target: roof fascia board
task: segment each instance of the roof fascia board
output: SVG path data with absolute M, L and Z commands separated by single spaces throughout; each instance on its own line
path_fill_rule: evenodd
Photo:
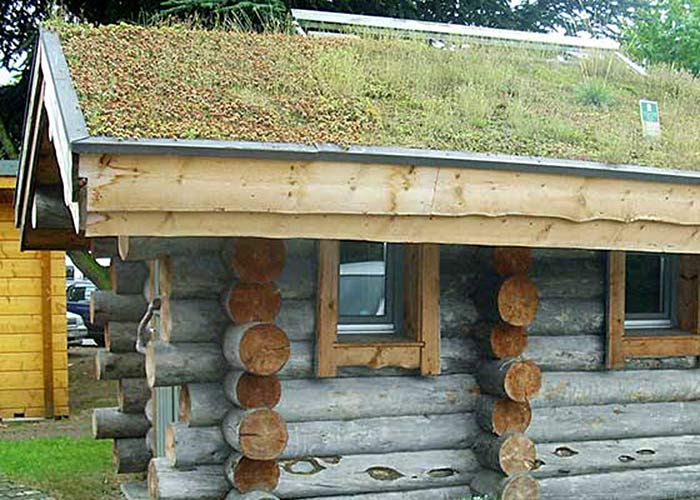
M 633 165 L 612 165 L 583 161 L 507 155 L 495 155 L 465 152 L 400 148 L 352 146 L 345 148 L 330 144 L 306 145 L 301 144 L 177 139 L 144 139 L 132 140 L 93 136 L 76 142 L 73 146 L 75 152 L 83 154 L 122 154 L 143 155 L 147 154 L 288 160 L 301 161 L 371 163 L 433 167 L 446 167 L 538 173 L 673 183 L 700 184 L 700 172 L 679 170 Z
M 442 23 L 374 16 L 349 14 L 300 9 L 292 9 L 292 17 L 303 26 L 339 25 L 404 31 L 431 34 L 429 33 L 478 38 L 563 46 L 589 49 L 610 50 L 619 50 L 619 43 L 613 40 L 605 39 L 589 39 L 549 33 L 538 33 L 492 28 Z

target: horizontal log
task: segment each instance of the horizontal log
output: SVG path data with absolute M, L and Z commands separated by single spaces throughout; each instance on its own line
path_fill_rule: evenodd
M 307 456 L 280 461 L 281 474 L 278 486 L 274 492 L 281 498 L 296 498 L 303 497 L 360 494 L 438 488 L 463 485 L 468 485 L 472 480 L 479 467 L 472 451 L 465 449 L 447 449 L 416 452 L 323 457 L 317 456 Z
M 146 439 L 143 437 L 134 438 L 114 439 L 112 457 L 117 473 L 134 473 L 147 471 L 149 462 L 151 458 L 151 453 L 147 446 Z
M 444 500 L 467 499 L 471 498 L 472 494 L 471 487 L 466 486 L 458 486 L 439 488 L 432 488 L 408 491 L 372 493 L 363 493 L 355 495 L 342 495 L 334 496 L 314 497 L 307 500 L 423 500 L 427 499 L 434 500 Z
M 535 265 L 539 265 L 544 262 L 546 266 L 546 261 L 558 259 L 567 259 L 572 261 L 587 260 L 596 260 L 605 259 L 607 255 L 607 252 L 598 250 L 549 248 L 533 248 L 533 261 Z
M 442 338 L 451 337 L 463 336 L 469 331 L 470 327 L 478 322 L 480 315 L 474 302 L 468 297 L 443 297 L 441 294 L 440 301 L 440 332 Z
M 224 259 L 235 274 L 241 281 L 262 283 L 276 281 L 285 269 L 286 257 L 285 241 L 281 240 L 261 238 L 237 238 L 226 244 L 224 251 Z
M 479 396 L 479 389 L 473 376 L 465 374 L 434 377 L 385 377 L 380 380 L 370 377 L 330 379 L 283 380 L 281 387 L 281 400 L 276 409 L 288 422 L 300 421 L 347 420 L 360 418 L 433 414 L 464 413 L 473 410 Z
M 494 360 L 482 362 L 477 373 L 477 380 L 483 392 L 496 396 L 507 397 L 515 401 L 525 402 L 533 398 L 541 388 L 541 374 L 537 365 L 531 361 L 521 361 L 514 359 Z
M 144 262 L 125 262 L 118 258 L 112 258 L 110 264 L 110 279 L 112 287 L 112 291 L 118 294 L 130 295 L 131 294 L 142 294 L 144 285 L 149 276 L 149 270 L 147 266 Z
M 218 254 L 203 254 L 193 258 L 189 256 L 179 256 L 171 255 L 160 258 L 160 287 L 161 295 L 169 300 L 186 299 L 208 299 L 215 300 L 219 298 L 222 292 L 230 282 L 229 272 Z
M 654 370 L 677 369 L 692 369 L 697 367 L 698 363 L 698 358 L 695 356 L 677 356 L 679 357 L 653 358 L 634 358 L 625 360 L 625 368 L 635 370 Z
M 538 468 L 531 473 L 536 478 L 569 476 L 651 468 L 676 467 L 700 463 L 700 441 L 697 436 L 667 436 L 663 437 L 641 438 L 617 440 L 547 443 L 537 444 Z
M 177 470 L 170 465 L 166 457 L 151 459 L 148 470 L 148 482 L 149 498 L 159 500 L 221 500 L 229 491 L 230 487 L 223 474 L 220 465 L 195 466 L 186 470 Z
M 224 333 L 223 352 L 231 367 L 257 375 L 269 375 L 274 374 L 281 370 L 290 358 L 290 344 L 286 333 L 278 327 L 269 323 L 248 323 L 243 325 L 231 325 Z
M 240 493 L 237 489 L 232 489 L 226 496 L 224 500 L 279 500 L 279 498 L 271 493 L 266 492 L 262 491 L 251 491 L 247 493 Z
M 120 412 L 118 408 L 97 408 L 93 410 L 92 419 L 92 428 L 93 436 L 97 439 L 132 438 L 143 438 L 149 429 L 150 425 L 143 414 L 128 414 Z
M 673 498 L 692 498 L 697 496 L 698 488 L 700 481 L 700 465 L 687 465 L 689 466 L 654 469 L 633 470 L 603 474 L 582 475 L 563 478 L 547 478 L 540 480 L 541 500 L 559 500 L 565 498 L 576 498 L 581 492 L 585 492 L 585 498 L 593 500 L 653 500 Z
M 179 404 L 180 412 L 180 420 L 192 427 L 203 427 L 219 425 L 223 419 L 226 413 L 232 406 L 226 398 L 223 386 L 220 382 L 213 382 L 211 383 L 194 383 L 186 384 L 181 387 Z
M 602 299 L 605 293 L 606 271 L 606 264 L 605 259 L 578 259 L 560 258 L 558 259 L 538 259 L 533 267 L 531 274 L 532 279 L 537 286 L 542 300 L 567 298 L 572 299 Z
M 280 311 L 274 323 L 286 332 L 290 340 L 313 340 L 315 333 L 315 317 L 316 301 L 306 299 L 302 300 L 286 299 L 282 301 Z
M 605 323 L 605 308 L 604 299 L 545 299 L 540 301 L 539 307 L 535 321 L 527 327 L 529 335 L 603 335 Z
M 657 403 L 600 405 L 594 406 L 575 406 L 555 408 L 533 408 L 533 420 L 527 434 L 536 443 L 591 440 L 625 439 L 639 437 L 674 436 L 700 434 L 700 419 L 696 418 L 700 410 L 700 400 L 691 402 L 667 402 Z
M 224 312 L 219 300 L 213 299 L 180 299 L 173 300 L 163 295 L 160 312 L 161 320 L 161 339 L 172 343 L 185 342 L 219 342 L 229 321 Z
M 146 376 L 145 365 L 145 359 L 143 355 L 139 353 L 111 353 L 104 349 L 98 349 L 95 358 L 96 363 L 95 368 L 95 375 L 97 380 L 113 380 L 127 378 L 139 378 Z
M 227 458 L 224 463 L 224 473 L 229 483 L 239 492 L 243 494 L 257 490 L 272 491 L 277 487 L 280 475 L 280 468 L 277 462 L 273 460 L 259 461 L 261 460 L 252 460 L 244 456 L 237 452 L 233 452 Z
M 214 343 L 187 343 L 171 344 L 161 341 L 150 341 L 146 348 L 145 363 L 147 379 L 150 387 L 179 385 L 196 382 L 200 383 L 220 381 L 226 371 L 226 361 L 221 351 L 221 345 Z
M 668 370 L 648 371 L 635 371 L 575 372 L 544 373 L 540 392 L 531 402 L 533 407 L 548 407 L 639 403 L 691 401 L 700 399 L 700 373 L 695 370 Z
M 500 473 L 486 470 L 476 474 L 470 486 L 474 492 L 485 495 L 488 499 L 509 500 L 540 500 L 540 487 L 537 481 L 529 474 L 525 473 L 507 477 Z M 575 496 L 570 497 L 562 497 L 558 500 L 565 498 L 575 498 Z
M 165 434 L 165 454 L 173 467 L 181 469 L 197 465 L 222 464 L 232 451 L 224 439 L 221 429 L 217 426 L 207 427 L 188 427 L 186 423 L 176 422 L 168 425 Z
M 270 282 L 260 283 L 237 282 L 232 285 L 224 296 L 223 306 L 229 317 L 234 323 L 265 322 L 274 322 L 280 310 L 281 304 L 281 297 L 280 292 L 276 285 Z
M 101 237 L 99 238 L 90 238 L 90 253 L 97 258 L 107 258 L 118 257 L 118 252 L 117 237 Z
M 124 378 L 126 379 L 119 379 L 117 397 L 119 410 L 124 413 L 130 413 L 143 414 L 148 400 L 151 396 L 151 391 L 145 379 L 146 378 Z
M 138 326 L 138 322 L 110 321 L 105 325 L 104 332 L 105 346 L 108 351 L 115 353 L 121 353 L 136 352 L 136 339 Z
M 154 260 L 164 255 L 173 255 L 196 256 L 208 253 L 220 253 L 224 239 L 209 237 L 178 237 L 174 238 L 160 237 L 142 237 L 120 236 L 118 240 L 118 253 L 122 260 L 129 261 L 143 261 Z
M 461 245 L 440 245 L 440 263 L 439 267 L 440 277 L 440 290 L 441 304 L 446 299 L 464 300 L 472 295 L 478 286 L 483 267 L 482 260 L 476 256 L 480 247 Z
M 529 402 L 517 402 L 507 398 L 501 398 L 485 395 L 481 395 L 477 400 L 475 415 L 478 422 L 482 429 L 489 433 L 492 433 L 500 436 L 510 431 L 525 432 L 529 426 L 532 420 L 532 411 Z
M 482 466 L 509 476 L 531 471 L 536 465 L 537 456 L 534 443 L 522 433 L 514 431 L 509 431 L 500 436 L 484 433 L 479 436 L 473 446 L 476 456 Z
M 143 316 L 147 308 L 147 304 L 142 294 L 122 295 L 109 290 L 95 290 L 90 297 L 90 322 L 95 325 L 103 325 L 110 321 L 116 321 L 139 322 Z
M 316 263 L 315 258 L 288 258 L 285 266 L 280 276 L 275 281 L 280 291 L 283 302 L 287 300 L 306 300 L 315 298 L 317 276 Z
M 605 350 L 604 345 L 604 338 L 600 335 L 568 335 L 566 336 L 529 336 L 527 346 L 523 354 L 523 358 L 532 360 L 543 371 L 588 371 L 603 370 Z
M 222 431 L 227 443 L 234 449 L 250 459 L 257 460 L 273 460 L 280 456 L 288 441 L 288 429 L 283 419 L 274 411 L 267 409 L 244 410 L 237 408 L 232 408 L 226 415 L 222 423 Z
M 280 401 L 281 393 L 281 384 L 279 378 L 275 375 L 264 376 L 254 375 L 239 371 L 230 371 L 224 379 L 223 390 L 226 398 L 234 405 L 242 409 L 265 408 L 273 408 L 277 406 Z
M 325 421 L 291 422 L 287 423 L 289 438 L 287 446 L 280 457 L 291 458 L 305 456 L 320 456 L 433 450 L 470 447 L 480 432 L 472 413 L 463 414 L 431 415 L 368 418 L 340 421 Z
M 484 356 L 496 359 L 511 358 L 521 356 L 527 345 L 527 336 L 525 328 L 521 327 L 517 327 L 500 322 L 494 323 L 482 323 L 471 329 L 471 333 Z

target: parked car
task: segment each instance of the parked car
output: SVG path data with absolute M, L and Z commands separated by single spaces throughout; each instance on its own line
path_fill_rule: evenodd
M 67 329 L 68 345 L 79 345 L 83 339 L 88 337 L 88 330 L 81 316 L 68 310 L 66 314 L 67 318 Z
M 88 330 L 88 337 L 94 339 L 99 345 L 103 345 L 104 339 L 104 334 L 102 330 L 90 322 L 90 311 L 89 313 L 90 296 L 97 288 L 91 281 L 82 279 L 69 284 L 66 290 L 67 298 L 67 310 L 80 316 Z

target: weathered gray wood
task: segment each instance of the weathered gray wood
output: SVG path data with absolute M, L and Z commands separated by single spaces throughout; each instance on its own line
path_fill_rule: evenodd
M 227 365 L 219 344 L 211 343 L 187 343 L 171 344 L 161 341 L 150 341 L 146 348 L 146 375 L 150 387 L 179 385 L 196 382 L 212 382 L 221 380 L 227 369 Z
M 31 212 L 31 224 L 33 229 L 68 229 L 73 230 L 73 224 L 71 214 L 64 202 L 62 185 L 37 185 L 33 196 L 34 201 Z
M 105 346 L 110 352 L 121 353 L 136 352 L 135 348 L 138 325 L 138 322 L 110 321 L 105 325 Z
M 479 282 L 479 276 L 483 270 L 483 262 L 476 255 L 477 247 L 460 245 L 440 245 L 440 291 L 441 301 L 448 299 L 455 299 L 459 301 L 470 300 L 469 296 L 476 290 Z
M 530 471 L 536 466 L 536 452 L 534 443 L 522 433 L 510 431 L 500 436 L 484 433 L 479 435 L 473 445 L 477 458 L 484 467 L 509 476 Z
M 116 294 L 141 294 L 143 291 L 143 286 L 149 275 L 149 271 L 147 265 L 143 262 L 125 262 L 118 258 L 112 258 L 110 264 L 110 274 L 112 289 Z
M 118 406 L 120 411 L 124 413 L 134 413 L 143 414 L 147 401 L 152 395 L 145 378 L 127 378 L 119 380 L 118 391 Z
M 153 424 L 154 418 L 154 413 L 155 401 L 153 395 L 148 399 L 144 409 L 144 414 L 147 420 L 152 424 Z
M 96 362 L 95 371 L 96 378 L 99 380 L 113 380 L 127 378 L 139 378 L 146 376 L 145 367 L 145 359 L 143 355 L 139 353 L 111 353 L 104 349 L 98 349 L 95 358 Z
M 668 436 L 664 437 L 641 438 L 618 440 L 548 443 L 536 444 L 539 468 L 531 473 L 536 478 L 568 476 L 650 468 L 676 467 L 700 463 L 700 439 L 696 436 Z
M 229 325 L 224 334 L 222 347 L 224 356 L 232 368 L 261 376 L 275 374 L 281 370 L 287 362 L 290 356 L 290 344 L 285 332 L 275 325 L 267 323 L 252 322 L 238 325 Z
M 418 452 L 325 457 L 309 456 L 280 461 L 281 477 L 275 493 L 281 498 L 359 494 L 437 488 L 469 484 L 478 468 L 478 464 L 471 450 L 461 449 L 447 449 Z
M 315 318 L 316 300 L 286 300 L 282 300 L 280 311 L 274 323 L 286 332 L 290 340 L 313 340 L 315 333 Z
M 92 428 L 93 436 L 97 439 L 130 438 L 138 437 L 143 438 L 149 429 L 150 425 L 143 414 L 128 414 L 120 412 L 118 408 L 97 408 L 93 410 L 92 419 Z
M 118 257 L 117 237 L 101 237 L 99 238 L 90 238 L 90 253 L 96 258 L 107 258 Z
M 154 260 L 164 255 L 174 255 L 197 256 L 208 253 L 220 253 L 225 238 L 201 237 L 119 237 L 118 244 L 119 256 L 126 261 L 141 261 Z
M 151 454 L 147 446 L 146 440 L 141 436 L 136 438 L 115 439 L 113 445 L 113 461 L 117 473 L 130 473 L 143 472 L 147 471 L 148 465 L 151 458 Z
M 629 359 L 625 360 L 625 369 L 640 370 L 654 370 L 677 369 L 692 369 L 697 367 L 698 362 L 698 358 L 694 356 L 678 356 L 680 357 L 658 358 L 643 358 Z
M 180 419 L 192 427 L 206 427 L 220 424 L 231 405 L 226 397 L 223 386 L 220 382 L 214 382 L 212 383 L 193 383 L 184 385 L 181 389 L 180 394 Z
M 147 308 L 147 304 L 142 294 L 122 295 L 109 290 L 95 290 L 90 297 L 90 319 L 92 324 L 99 325 L 103 325 L 109 321 L 139 322 L 143 316 Z
M 621 439 L 640 437 L 673 436 L 700 434 L 700 400 L 691 402 L 667 402 L 657 403 L 601 405 L 597 406 L 575 406 L 555 408 L 534 408 L 532 423 L 526 434 L 536 443 L 570 441 Z
M 162 339 L 173 343 L 182 342 L 219 342 L 223 333 L 229 321 L 225 314 L 219 301 L 214 299 L 186 299 L 174 300 L 164 297 L 161 308 L 161 325 Z M 216 288 L 212 288 L 212 292 L 216 293 Z
M 146 446 L 151 455 L 155 457 L 156 451 L 156 445 L 155 428 L 151 427 L 145 436 L 145 440 Z
M 464 374 L 434 377 L 385 377 L 380 380 L 371 377 L 332 379 L 318 379 L 286 380 L 282 381 L 281 400 L 276 409 L 288 422 L 300 421 L 345 420 L 373 417 L 460 413 L 472 411 L 479 396 L 479 389 L 473 376 Z
M 164 500 L 220 500 L 226 496 L 230 488 L 219 465 L 213 465 L 195 466 L 186 470 L 177 470 L 170 465 L 167 458 L 156 458 L 151 460 L 148 471 L 148 477 L 149 495 L 151 499 Z
M 540 261 L 544 261 L 545 266 L 547 261 L 554 259 L 558 259 L 579 260 L 583 259 L 588 260 L 601 260 L 605 261 L 606 251 L 575 249 L 561 249 L 539 248 L 533 248 L 533 264 L 538 265 Z
M 204 253 L 195 257 L 171 255 L 161 259 L 160 278 L 161 293 L 171 301 L 179 299 L 205 299 L 216 300 L 220 297 L 221 293 L 231 282 L 230 272 L 226 267 L 218 254 L 208 254 Z
M 259 491 L 253 491 L 245 493 L 241 493 L 234 489 L 232 489 L 225 498 L 225 500 L 279 500 L 279 498 L 271 493 Z
M 547 407 L 633 403 L 691 401 L 700 399 L 700 372 L 693 370 L 670 370 L 648 371 L 636 371 L 576 372 L 543 373 L 543 384 L 540 392 L 532 401 L 532 407 Z
M 371 493 L 363 493 L 355 495 L 347 495 L 316 497 L 311 498 L 308 500 L 424 500 L 428 499 L 433 500 L 458 500 L 469 499 L 472 495 L 472 491 L 470 487 L 466 486 L 458 486 L 439 488 L 433 488 L 417 490 L 393 492 Z
M 570 371 L 577 370 L 581 371 L 602 370 L 604 366 L 604 338 L 600 335 L 575 335 L 571 336 L 529 336 L 528 344 L 523 354 L 523 358 L 532 360 L 544 371 Z
M 578 497 L 583 491 L 587 500 L 650 500 L 692 498 L 697 497 L 700 481 L 700 464 L 678 467 L 637 470 L 556 478 L 547 478 L 540 480 L 541 500 L 558 500 Z
M 196 465 L 222 464 L 232 451 L 225 441 L 221 430 L 218 426 L 206 427 L 188 427 L 185 423 L 175 422 L 167 426 L 165 437 L 165 453 L 172 466 L 178 468 L 185 468 Z
M 276 282 L 279 289 L 283 301 L 293 299 L 312 299 L 315 295 L 317 275 L 315 259 L 294 257 L 288 256 L 282 274 Z
M 441 372 L 445 374 L 466 373 L 473 373 L 479 362 L 479 354 L 473 339 L 467 337 L 441 338 Z M 291 357 L 279 373 L 280 378 L 286 379 L 297 378 L 315 378 L 314 363 L 314 351 L 313 342 L 298 341 L 291 343 Z M 378 370 L 359 367 L 341 368 L 338 373 L 338 377 L 387 376 L 395 376 L 416 373 L 416 370 L 405 370 L 397 368 L 386 368 Z
M 320 456 L 434 450 L 456 448 L 468 448 L 481 432 L 472 413 L 458 414 L 367 418 L 343 421 L 293 422 L 288 423 L 289 443 L 280 457 L 289 458 L 305 456 Z
M 528 328 L 528 334 L 533 335 L 603 335 L 605 320 L 604 299 L 551 299 L 540 300 L 538 312 L 535 320 Z
M 540 496 L 540 488 L 538 483 L 529 473 L 518 474 L 513 476 L 507 477 L 500 473 L 487 470 L 477 472 L 471 484 L 472 492 L 486 495 L 488 499 L 505 500 L 539 500 Z M 557 500 L 562 500 L 565 498 L 577 498 L 575 497 L 563 497 Z
M 606 264 L 604 259 L 581 259 L 557 258 L 555 259 L 536 259 L 530 274 L 540 292 L 540 296 L 543 300 L 560 298 L 583 299 L 601 299 L 605 294 Z
M 473 301 L 467 297 L 460 298 L 448 297 L 441 297 L 440 302 L 440 328 L 441 336 L 448 337 L 463 336 L 479 319 L 479 313 Z

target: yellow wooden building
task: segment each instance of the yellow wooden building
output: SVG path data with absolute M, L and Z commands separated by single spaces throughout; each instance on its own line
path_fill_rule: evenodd
M 36 251 L 20 252 L 20 232 L 15 228 L 12 203 L 15 184 L 16 162 L 0 162 L 0 419 L 31 417 L 54 417 L 67 416 L 69 412 L 68 391 L 66 315 L 65 280 L 65 256 L 63 252 Z

